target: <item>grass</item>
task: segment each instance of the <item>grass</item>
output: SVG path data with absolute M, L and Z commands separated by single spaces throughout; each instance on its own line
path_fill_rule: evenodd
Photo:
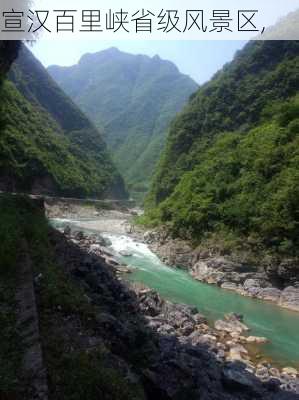
M 15 296 L 17 276 L 17 251 L 19 242 L 22 238 L 27 241 L 35 276 L 41 275 L 36 292 L 38 307 L 41 338 L 44 360 L 48 375 L 49 395 L 50 400 L 127 400 L 141 400 L 145 398 L 142 386 L 138 383 L 130 383 L 116 358 L 104 344 L 96 329 L 95 317 L 101 308 L 90 304 L 83 290 L 57 262 L 49 237 L 49 227 L 42 211 L 29 199 L 19 196 L 6 196 L 0 196 L 0 217 L 3 222 L 0 227 L 0 239 L 1 263 L 0 276 L 1 280 L 0 291 L 0 324 L 1 328 L 0 345 L 0 400 L 19 398 L 18 390 L 23 383 L 18 379 L 22 358 L 22 342 L 16 330 L 16 309 Z M 97 337 L 98 343 L 92 347 L 86 344 L 90 337 Z
M 0 229 L 0 325 L 1 329 L 0 342 L 0 399 L 12 399 L 20 397 L 20 376 L 23 353 L 23 346 L 21 337 L 17 329 L 17 308 L 16 299 L 17 277 L 17 263 L 19 243 L 22 236 L 22 229 L 18 222 L 24 221 L 24 216 L 18 213 L 17 205 L 18 199 L 0 195 L 0 218 L 1 222 Z
M 15 279 L 7 276 L 0 273 L 0 278 L 1 282 L 0 289 L 0 325 L 1 329 L 0 342 L 0 400 L 16 398 L 18 394 L 19 375 L 21 367 L 23 352 L 22 341 L 16 328 L 16 314 L 15 291 Z

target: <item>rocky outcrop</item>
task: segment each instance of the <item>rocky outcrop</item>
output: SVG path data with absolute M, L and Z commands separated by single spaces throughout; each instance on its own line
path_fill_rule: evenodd
M 273 302 L 282 307 L 290 309 L 290 310 L 299 311 L 299 287 L 289 286 L 283 289 L 274 288 L 264 272 L 242 272 L 242 265 L 231 262 L 221 258 L 220 258 L 197 262 L 191 269 L 190 272 L 194 278 L 206 283 L 215 284 L 224 289 L 234 291 L 241 295 Z
M 127 357 L 137 352 L 142 359 L 142 368 L 135 366 L 135 372 L 144 384 L 148 398 L 170 399 L 197 398 L 208 400 L 291 399 L 295 399 L 298 382 L 298 376 L 288 369 L 285 374 L 268 363 L 255 365 L 251 357 L 246 336 L 248 329 L 240 315 L 234 314 L 225 315 L 223 320 L 218 321 L 218 329 L 211 327 L 204 316 L 194 307 L 170 302 L 162 298 L 157 292 L 139 284 L 128 284 L 121 274 L 117 273 L 121 267 L 108 248 L 100 245 L 96 235 L 88 236 L 81 232 L 77 232 L 67 229 L 65 233 L 69 251 L 64 250 L 66 245 L 61 238 L 56 239 L 56 253 L 61 256 L 71 274 L 82 286 L 91 304 L 100 304 L 101 310 L 96 317 L 97 329 L 113 347 L 115 353 Z M 249 343 L 263 343 L 266 338 L 252 338 Z M 262 379 L 256 375 L 265 369 Z M 150 356 L 146 356 L 146 349 L 149 349 Z M 231 329 L 222 329 L 222 324 Z
M 178 239 L 170 239 L 167 235 L 167 233 L 162 230 L 160 231 L 148 231 L 143 234 L 143 238 L 144 242 L 148 244 L 154 253 L 155 252 L 164 263 L 171 266 L 177 266 L 181 268 L 188 269 L 192 266 L 194 256 L 192 248 L 188 242 Z
M 225 320 L 217 320 L 215 323 L 215 327 L 217 330 L 226 332 L 231 333 L 240 334 L 249 330 L 249 329 L 242 321 L 242 317 L 237 315 L 233 313 L 225 315 Z
M 286 288 L 281 292 L 281 293 L 278 304 L 282 307 L 290 309 L 290 310 L 299 311 L 299 290 L 298 286 L 297 288 L 291 286 Z
M 160 259 L 168 265 L 183 268 L 189 271 L 193 278 L 202 282 L 216 285 L 224 289 L 233 291 L 245 296 L 273 302 L 282 307 L 299 312 L 299 267 L 294 260 L 285 260 L 277 264 L 256 266 L 241 262 L 237 262 L 226 256 L 217 256 L 206 251 L 202 251 L 192 248 L 188 242 L 169 237 L 166 232 L 161 229 L 156 231 L 149 231 L 143 234 L 143 239 L 160 258 Z
M 298 371 L 293 368 L 284 368 L 280 371 L 266 362 L 255 365 L 250 358 L 249 352 L 246 348 L 247 343 L 263 344 L 267 342 L 266 338 L 251 336 L 245 337 L 241 335 L 250 329 L 242 322 L 242 316 L 233 313 L 225 315 L 223 320 L 215 321 L 215 330 L 207 324 L 207 320 L 193 307 L 178 304 L 174 304 L 164 300 L 153 290 L 134 284 L 134 290 L 138 297 L 140 306 L 148 321 L 148 325 L 164 338 L 160 341 L 162 354 L 174 348 L 175 338 L 178 338 L 180 343 L 189 346 L 193 356 L 207 348 L 214 355 L 220 364 L 224 362 L 220 380 L 225 388 L 233 392 L 244 391 L 250 394 L 251 398 L 268 398 L 264 387 L 271 388 L 275 393 L 279 393 L 279 387 L 287 387 L 296 394 Z M 161 382 L 155 374 L 154 379 Z M 181 367 L 186 368 L 182 360 Z M 281 397 L 285 395 L 280 392 Z
M 246 342 L 249 343 L 263 344 L 268 342 L 268 339 L 264 337 L 249 336 L 246 338 Z
M 280 298 L 281 292 L 279 289 L 271 287 L 267 287 L 261 289 L 256 296 L 258 298 L 264 300 L 272 301 L 276 303 L 278 303 Z
M 238 284 L 247 279 L 254 277 L 255 271 L 250 271 L 250 269 L 242 264 L 231 261 L 229 259 L 222 257 L 212 257 L 214 258 L 202 259 L 194 263 L 190 271 L 192 276 L 196 279 L 205 282 L 220 285 L 225 282 L 230 282 Z

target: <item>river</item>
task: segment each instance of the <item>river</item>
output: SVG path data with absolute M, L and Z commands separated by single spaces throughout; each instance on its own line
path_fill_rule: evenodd
M 157 290 L 163 297 L 172 301 L 196 306 L 200 312 L 204 314 L 212 324 L 216 319 L 223 318 L 224 313 L 235 312 L 244 315 L 244 321 L 250 329 L 250 335 L 263 336 L 271 341 L 267 344 L 260 346 L 260 352 L 278 366 L 290 366 L 299 367 L 299 313 L 286 310 L 278 307 L 270 303 L 245 297 L 235 293 L 221 289 L 215 286 L 204 284 L 194 280 L 188 273 L 180 269 L 168 267 L 160 261 L 156 255 L 152 253 L 146 244 L 137 242 L 121 231 L 118 235 L 113 228 L 113 233 L 109 232 L 98 231 L 92 221 L 92 229 L 88 229 L 88 221 L 56 220 L 51 221 L 57 227 L 67 224 L 83 227 L 85 231 L 94 233 L 99 232 L 105 237 L 109 238 L 112 243 L 111 248 L 120 260 L 132 268 L 132 273 L 126 277 L 130 280 L 143 283 L 147 286 Z M 127 251 L 131 255 L 126 257 L 120 255 L 120 251 Z

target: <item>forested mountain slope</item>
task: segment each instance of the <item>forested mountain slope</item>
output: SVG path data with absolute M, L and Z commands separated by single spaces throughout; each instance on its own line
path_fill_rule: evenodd
M 2 190 L 21 191 L 77 196 L 116 197 L 126 196 L 123 181 L 113 164 L 99 132 L 63 92 L 52 79 L 47 72 L 26 47 L 22 46 L 19 56 L 12 67 L 8 79 L 4 82 L 1 95 L 1 121 L 2 125 L 0 143 L 0 186 Z
M 180 73 L 175 65 L 156 56 L 152 58 L 141 55 L 133 55 L 122 52 L 115 48 L 111 48 L 94 54 L 87 54 L 82 57 L 78 64 L 71 67 L 52 66 L 47 69 L 52 76 L 66 92 L 81 108 L 99 128 L 104 128 L 105 139 L 113 155 L 115 162 L 124 175 L 133 190 L 145 190 L 159 156 L 163 147 L 169 123 L 178 111 L 180 111 L 190 95 L 197 89 L 198 85 L 190 78 Z
M 295 41 L 261 41 L 249 43 L 238 53 L 232 63 L 225 66 L 211 81 L 200 88 L 183 112 L 173 121 L 165 150 L 159 164 L 147 202 L 147 219 L 154 219 L 159 223 L 167 223 L 176 236 L 191 237 L 195 240 L 212 235 L 221 235 L 227 238 L 245 236 L 257 245 L 269 246 L 283 252 L 296 252 L 298 247 L 299 227 L 299 102 L 298 98 L 299 80 L 299 43 Z

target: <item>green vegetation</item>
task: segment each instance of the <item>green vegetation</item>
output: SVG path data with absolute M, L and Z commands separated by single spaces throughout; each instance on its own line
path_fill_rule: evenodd
M 298 161 L 299 105 L 298 94 L 299 76 L 299 42 L 272 42 L 251 42 L 238 54 L 233 62 L 227 66 L 193 96 L 188 106 L 173 122 L 165 151 L 160 162 L 147 203 L 147 212 L 142 221 L 146 223 L 166 224 L 174 235 L 192 239 L 198 244 L 213 237 L 216 243 L 220 240 L 232 245 L 249 242 L 255 250 L 265 248 L 283 254 L 298 255 L 299 219 L 298 199 L 299 167 Z
M 95 400 L 99 398 L 110 400 L 142 400 L 144 396 L 142 389 L 138 385 L 130 384 L 112 362 L 113 356 L 102 342 L 90 350 L 86 350 L 80 343 L 84 334 L 92 335 L 94 330 L 96 314 L 100 311 L 98 307 L 91 305 L 84 293 L 56 262 L 48 240 L 45 247 L 37 246 L 38 251 L 33 253 L 35 271 L 42 274 L 39 290 L 39 300 L 40 326 L 46 366 L 49 378 L 50 399 L 60 400 Z
M 14 398 L 17 391 L 17 386 L 19 381 L 18 377 L 21 366 L 23 352 L 21 339 L 16 329 L 16 306 L 15 299 L 16 275 L 11 273 L 9 274 L 1 268 L 0 273 L 0 278 L 1 282 L 0 289 L 0 324 L 1 328 L 0 345 L 0 399 Z
M 148 189 L 150 178 L 164 146 L 167 131 L 170 122 L 177 112 L 181 110 L 188 98 L 197 88 L 196 83 L 190 78 L 180 73 L 172 63 L 162 60 L 157 56 L 152 58 L 140 55 L 132 55 L 121 52 L 113 48 L 94 54 L 86 54 L 77 65 L 70 67 L 51 66 L 48 70 L 52 76 L 66 92 L 91 119 L 98 127 L 104 129 L 105 139 L 113 155 L 113 159 L 125 178 L 130 192 L 142 198 Z
M 22 342 L 17 333 L 15 316 L 16 308 L 15 295 L 18 270 L 16 260 L 20 241 L 25 240 L 28 246 L 28 254 L 33 263 L 34 276 L 41 276 L 36 292 L 37 296 L 40 329 L 45 365 L 47 370 L 49 386 L 49 398 L 57 400 L 95 400 L 99 398 L 110 400 L 141 400 L 145 397 L 141 385 L 130 383 L 116 362 L 113 362 L 115 355 L 101 342 L 88 351 L 84 346 L 83 336 L 91 337 L 96 327 L 95 316 L 100 311 L 97 306 L 91 305 L 83 291 L 60 264 L 56 260 L 51 240 L 51 230 L 42 210 L 36 203 L 25 197 L 0 195 L 0 219 L 5 222 L 0 225 L 0 255 L 6 255 L 6 259 L 1 259 L 0 276 L 1 280 L 0 293 L 1 304 L 0 311 L 1 333 L 0 348 L 0 358 L 5 361 L 0 364 L 0 399 L 11 398 L 26 388 L 26 383 L 19 379 L 22 357 Z
M 126 194 L 122 180 L 114 166 L 99 133 L 73 103 L 69 100 L 52 80 L 42 66 L 24 46 L 18 58 L 10 72 L 10 80 L 5 82 L 1 90 L 1 113 L 2 127 L 0 142 L 0 186 L 7 190 L 20 190 L 81 197 L 88 196 L 102 197 L 107 196 L 123 198 Z
M 17 310 L 16 295 L 18 280 L 17 264 L 20 253 L 20 243 L 25 237 L 30 238 L 35 244 L 43 228 L 32 204 L 24 198 L 20 198 L 0 195 L 0 217 L 1 221 L 0 228 L 0 317 L 1 334 L 0 339 L 0 399 L 19 398 L 20 392 L 22 388 L 20 384 L 21 380 L 21 371 L 23 352 L 22 340 L 17 327 Z
M 141 384 L 129 382 L 125 372 L 120 368 L 118 358 L 114 356 L 99 335 L 96 315 L 101 311 L 100 307 L 91 304 L 81 287 L 58 261 L 51 237 L 53 233 L 45 217 L 40 201 L 31 201 L 28 197 L 0 194 L 0 324 L 1 328 L 0 351 L 0 399 L 30 398 L 31 376 L 24 375 L 23 364 L 24 346 L 21 329 L 18 325 L 18 305 L 16 299 L 19 283 L 18 270 L 23 260 L 23 243 L 26 244 L 26 255 L 32 261 L 33 275 L 40 278 L 36 285 L 36 292 L 41 342 L 49 387 L 49 398 L 54 400 L 95 400 L 99 398 L 113 400 L 141 400 L 145 397 Z M 0 158 L 0 186 L 6 190 L 44 191 L 54 194 L 122 197 L 126 195 L 122 181 L 111 161 L 98 132 L 52 81 L 28 50 L 23 48 L 19 58 L 10 72 L 10 79 L 3 81 L 10 63 L 0 63 L 1 81 Z M 16 48 L 4 46 L 0 43 L 1 58 L 7 56 L 7 51 L 12 51 L 16 57 Z M 85 341 L 97 334 L 99 342 L 89 349 Z

